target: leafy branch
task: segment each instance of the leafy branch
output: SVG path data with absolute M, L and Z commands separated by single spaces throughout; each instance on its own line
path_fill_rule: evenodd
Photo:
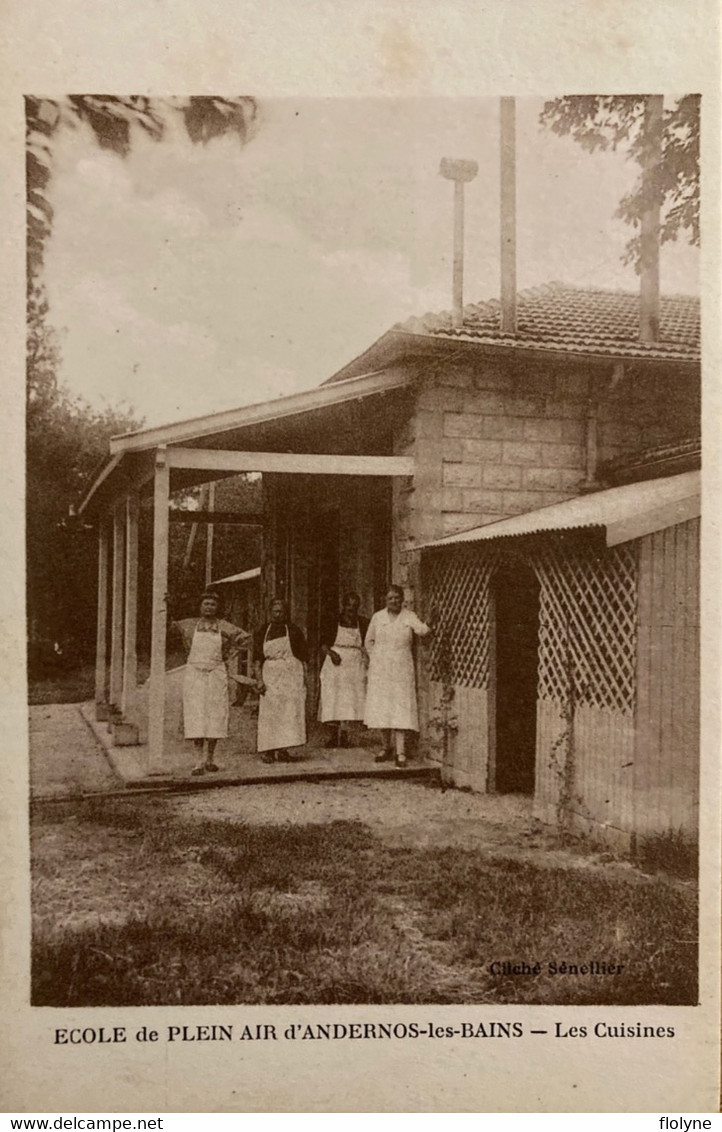
M 660 239 L 662 243 L 674 241 L 684 234 L 691 245 L 700 246 L 700 95 L 689 94 L 678 99 L 663 112 L 660 161 L 652 178 L 649 174 L 643 187 L 642 172 L 652 141 L 645 130 L 645 95 L 599 96 L 569 96 L 547 101 L 540 115 L 540 123 L 560 137 L 569 136 L 588 153 L 611 151 L 626 148 L 628 158 L 640 166 L 640 174 L 632 190 L 620 199 L 615 215 L 636 231 L 626 246 L 624 262 L 633 264 L 638 272 L 641 267 L 640 229 L 642 216 L 651 203 L 659 204 L 662 212 Z

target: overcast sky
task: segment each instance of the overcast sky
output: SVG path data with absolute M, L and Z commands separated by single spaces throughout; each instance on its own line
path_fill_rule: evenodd
M 498 101 L 494 100 L 410 99 L 262 101 L 259 133 L 244 147 L 233 137 L 194 147 L 179 127 L 158 144 L 138 135 L 126 160 L 98 148 L 84 127 L 66 131 L 57 139 L 51 197 L 56 216 L 46 261 L 51 317 L 61 336 L 63 381 L 96 405 L 128 403 L 150 424 L 164 423 L 317 385 L 367 347 L 399 319 L 451 307 L 452 186 L 437 174 L 442 155 L 478 160 L 479 176 L 467 188 L 465 302 L 499 295 Z M 637 290 L 637 276 L 619 260 L 631 231 L 612 217 L 619 199 L 635 180 L 636 168 L 620 154 L 588 154 L 537 126 L 541 100 L 517 100 L 518 288 L 554 281 Z M 681 243 L 662 249 L 662 289 L 670 294 L 698 292 L 698 252 Z

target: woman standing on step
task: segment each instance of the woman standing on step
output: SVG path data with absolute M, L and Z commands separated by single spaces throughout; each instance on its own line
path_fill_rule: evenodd
M 183 717 L 185 738 L 193 741 L 199 760 L 191 774 L 199 775 L 220 770 L 213 759 L 218 738 L 227 738 L 229 717 L 228 664 L 251 634 L 218 617 L 221 600 L 216 592 L 207 591 L 202 596 L 200 604 L 200 617 L 181 620 L 172 624 L 183 640 L 187 655 L 187 660 L 183 682 Z M 207 755 L 203 758 L 204 744 L 207 744 Z
M 370 621 L 359 614 L 360 598 L 354 591 L 344 595 L 340 613 L 336 612 L 321 631 L 321 654 L 324 659 L 320 671 L 320 695 L 319 720 L 330 726 L 330 733 L 326 746 L 332 748 L 343 748 L 348 746 L 347 724 L 353 721 L 363 721 L 365 708 L 367 657 L 363 646 Z
M 367 727 L 382 729 L 384 750 L 376 756 L 376 762 L 385 762 L 396 757 L 396 767 L 406 766 L 405 744 L 407 731 L 418 732 L 418 715 L 413 648 L 414 636 L 424 637 L 432 631 L 432 626 L 424 623 L 410 610 L 403 608 L 404 592 L 399 585 L 390 585 L 386 597 L 386 607 L 373 615 L 367 632 L 365 646 L 369 656 L 369 663 L 366 704 L 364 721 Z
M 303 632 L 289 621 L 284 601 L 276 598 L 270 606 L 270 620 L 254 632 L 254 673 L 259 694 L 258 735 L 257 748 L 263 762 L 292 761 L 287 748 L 305 745 L 306 739 L 305 709 L 308 653 Z

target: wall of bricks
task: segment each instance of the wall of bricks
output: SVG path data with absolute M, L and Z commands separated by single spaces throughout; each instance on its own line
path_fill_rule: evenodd
M 417 470 L 412 489 L 400 482 L 393 487 L 396 524 L 395 565 L 402 573 L 409 549 L 419 543 L 555 503 L 578 494 L 586 480 L 586 422 L 591 397 L 597 397 L 598 462 L 687 436 L 699 428 L 699 403 L 696 390 L 678 377 L 650 376 L 629 371 L 610 389 L 612 367 L 597 368 L 569 365 L 509 366 L 494 359 L 470 360 L 439 369 L 421 380 L 415 409 L 395 451 L 415 455 Z

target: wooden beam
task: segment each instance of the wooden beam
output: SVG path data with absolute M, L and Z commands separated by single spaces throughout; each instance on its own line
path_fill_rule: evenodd
M 128 496 L 126 503 L 125 568 L 125 622 L 121 708 L 124 718 L 134 714 L 137 689 L 137 620 L 138 598 L 138 526 L 139 504 L 138 497 L 135 493 Z
M 118 468 L 122 460 L 122 454 L 117 454 L 109 461 L 101 471 L 86 494 L 79 506 L 77 514 L 82 515 L 86 509 L 92 498 L 98 491 L 107 478 Z
M 207 525 L 206 534 L 205 578 L 205 586 L 209 586 L 213 575 L 213 555 L 214 523 L 212 519 Z M 208 509 L 210 513 L 213 513 L 215 505 L 215 483 L 208 484 Z
M 167 450 L 167 467 L 172 468 L 238 472 L 251 471 L 271 473 L 372 476 L 413 476 L 415 463 L 414 457 L 279 453 L 275 452 L 240 452 L 227 450 L 171 448 Z
M 193 511 L 170 509 L 169 514 L 169 523 L 175 523 L 199 525 L 210 523 L 221 525 L 261 526 L 265 518 L 261 512 L 244 514 L 240 512 L 223 511 L 213 512 L 203 510 Z
M 105 499 L 105 504 L 115 502 L 122 496 L 141 490 L 153 477 L 153 452 L 139 452 L 126 459 L 122 453 L 111 458 L 94 483 L 80 505 L 78 513 L 82 515 L 87 513 L 88 517 L 104 506 L 103 497 L 109 495 L 110 499 Z
M 124 538 L 125 534 L 124 513 L 119 505 L 113 511 L 113 556 L 112 579 L 111 650 L 110 673 L 110 703 L 112 707 L 120 708 L 122 689 L 123 644 L 124 558 Z
M 153 558 L 151 660 L 149 697 L 148 770 L 150 774 L 162 772 L 164 745 L 167 610 L 169 469 L 164 448 L 160 448 L 156 455 L 154 487 Z
M 108 521 L 104 519 L 99 523 L 98 542 L 98 575 L 95 686 L 96 719 L 107 718 L 108 696 L 107 646 L 110 531 Z

